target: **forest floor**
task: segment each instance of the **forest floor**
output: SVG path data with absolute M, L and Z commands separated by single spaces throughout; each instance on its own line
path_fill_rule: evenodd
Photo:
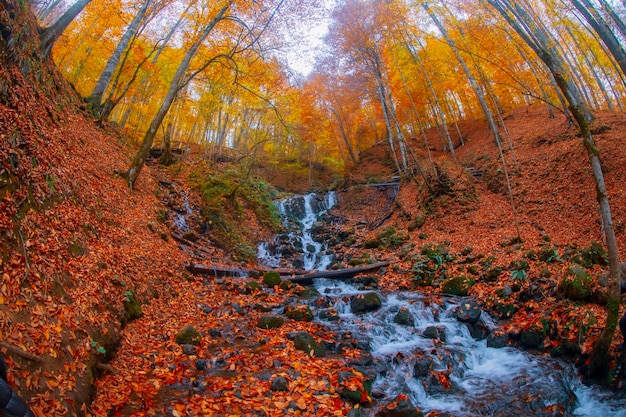
M 362 359 L 357 349 L 323 358 L 294 349 L 293 333 L 306 331 L 332 345 L 336 337 L 317 322 L 289 320 L 280 329 L 262 330 L 255 325 L 265 311 L 293 301 L 301 287 L 252 292 L 242 278 L 207 279 L 190 275 L 184 267 L 193 259 L 171 236 L 169 210 L 162 201 L 162 182 L 176 181 L 196 202 L 199 198 L 188 180 L 189 167 L 199 162 L 193 159 L 166 171 L 147 166 L 132 192 L 114 171 L 127 168 L 133 149 L 120 135 L 97 128 L 87 114 L 60 111 L 57 103 L 43 100 L 19 82 L 9 94 L 13 105 L 0 108 L 2 166 L 0 172 L 0 222 L 1 230 L 0 345 L 11 370 L 10 382 L 39 416 L 89 415 L 170 415 L 283 415 L 287 407 L 293 415 L 346 415 L 353 407 L 345 392 L 363 391 L 362 402 L 368 403 L 362 376 L 352 368 Z M 339 201 L 330 233 L 344 231 L 354 239 L 335 243 L 339 264 L 388 260 L 392 263 L 379 279 L 385 289 L 406 288 L 438 293 L 444 280 L 455 275 L 472 276 L 475 283 L 468 291 L 493 313 L 512 314 L 502 329 L 511 335 L 547 323 L 550 330 L 538 350 L 547 352 L 570 340 L 579 344 L 582 354 L 588 353 L 604 322 L 601 278 L 605 265 L 589 265 L 585 286 L 593 290 L 574 304 L 559 289 L 575 256 L 601 238 L 593 181 L 582 142 L 562 118 L 549 119 L 545 107 L 532 107 L 512 111 L 505 120 L 515 150 L 506 153 L 522 243 L 511 243 L 516 236 L 515 224 L 494 142 L 483 122 L 465 122 L 460 126 L 465 144 L 456 148 L 456 161 L 437 147 L 436 132 L 430 132 L 432 158 L 448 181 L 437 198 L 429 198 L 424 189 L 406 181 L 394 197 L 362 184 L 389 180 L 394 167 L 383 145 L 362 152 L 360 165 L 338 190 Z M 622 114 L 600 114 L 597 129 L 620 249 L 626 248 L 625 144 L 626 117 Z M 228 250 L 205 246 L 204 261 L 222 268 L 252 268 L 229 259 Z M 184 353 L 174 335 L 190 323 L 204 335 L 198 346 Z M 416 281 L 416 262 L 440 262 L 429 283 Z M 275 174 L 275 184 L 291 183 L 290 191 L 307 190 L 307 183 Z M 136 297 L 141 302 L 142 317 L 130 321 L 125 307 Z M 270 389 L 277 376 L 288 381 L 287 391 Z M 392 238 L 365 251 L 364 243 L 381 237 Z M 200 390 L 175 390 L 184 379 Z M 251 220 L 260 240 L 270 233 Z M 421 159 L 428 160 L 424 149 L 416 141 L 413 146 Z M 466 167 L 482 171 L 481 178 L 472 177 Z M 616 332 L 612 354 L 623 340 Z

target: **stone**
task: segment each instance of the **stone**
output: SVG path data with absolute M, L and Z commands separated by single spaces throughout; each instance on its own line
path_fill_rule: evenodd
M 196 351 L 196 347 L 192 344 L 183 344 L 182 347 L 183 354 L 188 355 L 195 355 Z
M 520 344 L 524 347 L 530 349 L 537 349 L 542 347 L 544 338 L 545 336 L 541 330 L 533 326 L 528 329 L 522 331 L 520 337 Z
M 398 324 L 406 326 L 414 326 L 414 319 L 410 312 L 405 308 L 401 308 L 396 314 L 394 317 L 393 321 Z
M 319 319 L 329 321 L 336 321 L 340 320 L 340 317 L 338 311 L 334 308 L 328 308 L 330 309 L 321 310 L 318 314 Z
M 263 281 L 267 287 L 271 288 L 280 284 L 281 280 L 280 275 L 277 271 L 271 271 L 266 273 L 263 276 Z
M 433 363 L 432 359 L 426 356 L 422 356 L 417 359 L 413 367 L 413 377 L 417 379 L 422 379 L 427 377 L 432 369 Z
M 285 315 L 289 318 L 296 321 L 312 321 L 314 317 L 313 313 L 308 305 L 290 306 L 289 304 L 285 309 Z
M 271 390 L 274 391 L 286 392 L 289 391 L 289 386 L 288 382 L 285 377 L 279 376 L 273 379 L 271 383 Z
M 141 307 L 141 303 L 136 296 L 134 292 L 129 290 L 124 293 L 125 296 L 123 304 L 124 305 L 125 315 L 126 322 L 130 322 L 137 319 L 142 317 L 143 313 Z
M 461 322 L 465 323 L 469 323 L 473 324 L 478 322 L 480 319 L 482 311 L 480 307 L 475 301 L 472 300 L 461 303 L 456 310 L 455 315 L 456 319 Z
M 502 348 L 506 346 L 508 342 L 508 336 L 501 334 L 491 333 L 487 338 L 487 347 L 496 348 Z
M 350 302 L 351 309 L 352 313 L 357 314 L 361 314 L 377 310 L 382 307 L 382 301 L 377 293 L 369 292 L 371 293 L 360 294 L 352 298 Z
M 199 345 L 202 341 L 202 337 L 200 333 L 191 325 L 187 325 L 180 331 L 175 335 L 175 339 L 177 343 L 183 345 L 187 344 L 194 345 Z
M 317 342 L 313 336 L 306 332 L 300 332 L 295 335 L 294 340 L 294 347 L 298 350 L 303 351 L 309 354 L 313 353 L 313 356 L 318 357 L 322 357 L 326 356 L 326 345 L 322 342 Z
M 404 397 L 385 406 L 381 408 L 381 411 L 376 414 L 376 417 L 423 417 L 424 414 L 418 410 L 412 402 L 405 396 Z
M 445 342 L 446 340 L 445 327 L 441 326 L 429 326 L 423 331 L 422 335 L 423 337 L 431 339 L 436 339 Z
M 474 285 L 474 280 L 465 276 L 454 276 L 444 281 L 441 286 L 442 292 L 453 295 L 460 296 L 467 296 L 469 289 Z
M 285 321 L 282 317 L 274 315 L 265 315 L 260 317 L 258 321 L 256 327 L 264 329 L 273 329 L 281 327 Z

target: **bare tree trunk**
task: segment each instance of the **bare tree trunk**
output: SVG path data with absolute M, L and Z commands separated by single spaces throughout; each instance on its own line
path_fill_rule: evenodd
M 583 142 L 587 151 L 596 185 L 597 200 L 603 223 L 609 260 L 609 287 L 606 325 L 595 344 L 590 356 L 590 361 L 587 371 L 588 375 L 606 377 L 610 366 L 609 350 L 617 324 L 619 314 L 620 292 L 620 276 L 619 255 L 612 217 L 597 146 L 591 133 L 590 124 L 593 116 L 580 97 L 580 93 L 571 81 L 569 70 L 550 42 L 546 33 L 540 29 L 536 23 L 524 9 L 509 0 L 487 0 L 493 6 L 542 60 L 552 73 L 569 104 L 569 108 L 581 131 Z
M 71 6 L 54 24 L 46 28 L 40 29 L 40 42 L 42 54 L 44 58 L 49 56 L 53 46 L 60 36 L 78 14 L 83 10 L 85 6 L 91 2 L 91 0 L 79 0 Z
M 131 40 L 137 33 L 141 23 L 144 19 L 151 0 L 144 0 L 144 2 L 136 14 L 117 45 L 113 53 L 108 59 L 104 69 L 101 73 L 97 82 L 89 97 L 90 103 L 94 112 L 99 115 L 102 110 L 101 106 L 103 96 L 112 79 L 113 74 L 119 63 L 123 52 L 126 50 Z

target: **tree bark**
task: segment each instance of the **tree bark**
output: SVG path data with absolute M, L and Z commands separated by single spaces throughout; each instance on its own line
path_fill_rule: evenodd
M 46 28 L 40 29 L 40 41 L 42 56 L 45 58 L 49 56 L 53 46 L 60 36 L 78 14 L 83 10 L 85 6 L 91 2 L 91 0 L 79 0 L 74 4 L 52 25 Z

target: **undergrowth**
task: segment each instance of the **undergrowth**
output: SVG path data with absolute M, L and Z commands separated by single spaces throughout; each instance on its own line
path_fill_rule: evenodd
M 244 261 L 250 261 L 256 257 L 256 240 L 253 231 L 249 229 L 249 222 L 250 212 L 254 215 L 258 224 L 275 232 L 281 230 L 281 223 L 279 213 L 273 201 L 278 197 L 278 193 L 274 187 L 240 169 L 234 167 L 224 171 L 192 172 L 191 177 L 192 184 L 199 188 L 203 200 L 202 215 L 212 233 L 214 238 L 219 245 L 230 252 L 235 260 Z

